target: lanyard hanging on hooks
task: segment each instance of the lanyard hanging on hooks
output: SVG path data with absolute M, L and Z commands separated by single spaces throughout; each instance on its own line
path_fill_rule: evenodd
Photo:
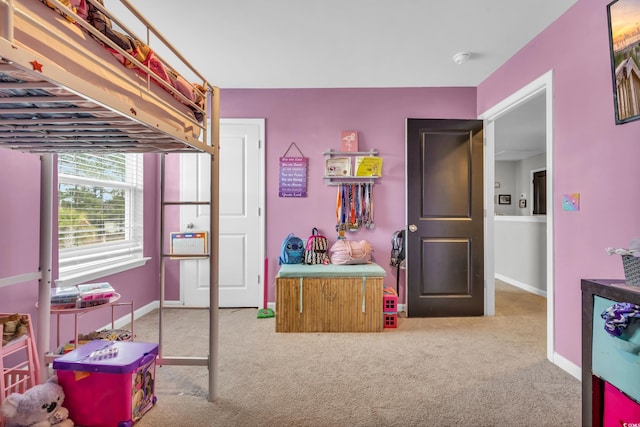
M 367 223 L 366 227 L 371 230 L 375 229 L 374 218 L 373 220 L 374 214 L 373 216 L 374 211 L 373 196 L 373 184 L 369 183 L 367 186 L 368 211 L 367 214 Z

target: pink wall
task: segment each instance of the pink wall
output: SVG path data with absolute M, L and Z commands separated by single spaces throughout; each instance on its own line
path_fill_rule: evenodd
M 640 235 L 640 200 L 638 196 L 638 160 L 640 156 L 640 121 L 615 126 L 606 9 L 609 0 L 581 0 L 478 87 L 478 113 L 483 112 L 549 70 L 553 70 L 554 158 L 555 308 L 555 346 L 558 353 L 577 365 L 581 365 L 581 301 L 580 278 L 624 278 L 620 257 L 606 255 L 604 247 L 628 247 L 629 240 Z M 561 210 L 562 194 L 580 192 L 580 212 L 573 212 Z
M 329 149 L 339 150 L 341 130 L 358 130 L 360 150 L 377 149 L 383 158 L 383 177 L 374 187 L 375 228 L 372 232 L 366 229 L 346 235 L 350 239 L 365 239 L 373 243 L 375 261 L 387 270 L 385 285 L 396 287 L 396 273 L 388 268 L 392 233 L 405 225 L 405 200 L 404 169 L 405 119 L 410 118 L 476 118 L 476 92 L 475 88 L 386 88 L 381 89 L 221 90 L 221 118 L 266 118 L 266 241 L 266 253 L 269 260 L 269 301 L 275 301 L 275 276 L 278 270 L 277 260 L 283 238 L 292 232 L 305 240 L 316 226 L 333 243 L 336 239 L 335 206 L 337 187 L 327 186 L 322 178 L 325 158 L 322 153 Z M 308 159 L 308 196 L 304 198 L 279 198 L 278 193 L 278 158 L 284 154 L 291 142 L 295 142 Z M 221 147 L 221 161 L 224 161 L 224 147 Z M 406 293 L 401 289 L 401 300 Z
M 40 195 L 40 161 L 38 156 L 3 149 L 0 153 L 0 278 L 6 278 L 18 275 L 38 272 L 39 265 Z M 0 288 L 0 313 L 24 312 L 32 315 L 34 322 L 37 322 L 35 304 L 38 294 L 38 281 L 34 280 L 23 284 Z
M 11 151 L 3 150 L 0 155 L 0 278 L 36 272 L 38 271 L 39 234 L 40 227 L 39 221 L 40 191 L 40 161 L 38 156 Z M 25 255 L 35 253 L 35 257 Z M 20 165 L 20 167 L 11 167 L 11 165 Z

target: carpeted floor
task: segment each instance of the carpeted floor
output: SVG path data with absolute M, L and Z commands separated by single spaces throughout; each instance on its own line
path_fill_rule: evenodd
M 159 402 L 136 425 L 140 427 L 159 426 L 580 426 L 581 389 L 579 381 L 546 360 L 546 299 L 497 282 L 496 316 L 467 318 L 401 318 L 397 329 L 387 329 L 381 333 L 275 333 L 275 318 L 257 319 L 256 309 L 220 309 L 218 390 L 219 398 L 214 402 L 208 402 L 208 372 L 205 367 L 163 366 L 157 368 L 156 392 Z M 168 309 L 165 315 L 163 356 L 206 356 L 208 310 Z M 157 315 L 153 313 L 135 322 L 136 341 L 158 342 Z

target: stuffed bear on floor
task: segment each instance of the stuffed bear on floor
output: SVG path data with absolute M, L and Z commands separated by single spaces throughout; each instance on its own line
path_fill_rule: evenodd
M 27 390 L 24 394 L 16 393 L 12 393 L 4 400 L 0 406 L 0 413 L 5 417 L 6 427 L 74 427 L 73 421 L 68 418 L 69 413 L 67 409 L 61 406 L 65 397 L 63 389 L 58 383 L 56 376 L 52 376 L 48 381 L 43 384 L 37 385 Z

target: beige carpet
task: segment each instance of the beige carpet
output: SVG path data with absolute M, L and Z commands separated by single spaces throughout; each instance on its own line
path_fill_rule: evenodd
M 220 309 L 218 400 L 208 402 L 208 370 L 203 367 L 165 366 L 157 368 L 156 392 L 159 402 L 135 425 L 144 426 L 580 426 L 580 382 L 546 360 L 546 300 L 498 282 L 497 316 L 466 318 L 401 318 L 397 329 L 387 329 L 381 333 L 275 333 L 275 319 L 257 319 L 256 309 Z M 207 354 L 207 310 L 166 310 L 163 356 L 203 356 Z M 157 342 L 157 314 L 149 314 L 135 324 L 137 340 Z

